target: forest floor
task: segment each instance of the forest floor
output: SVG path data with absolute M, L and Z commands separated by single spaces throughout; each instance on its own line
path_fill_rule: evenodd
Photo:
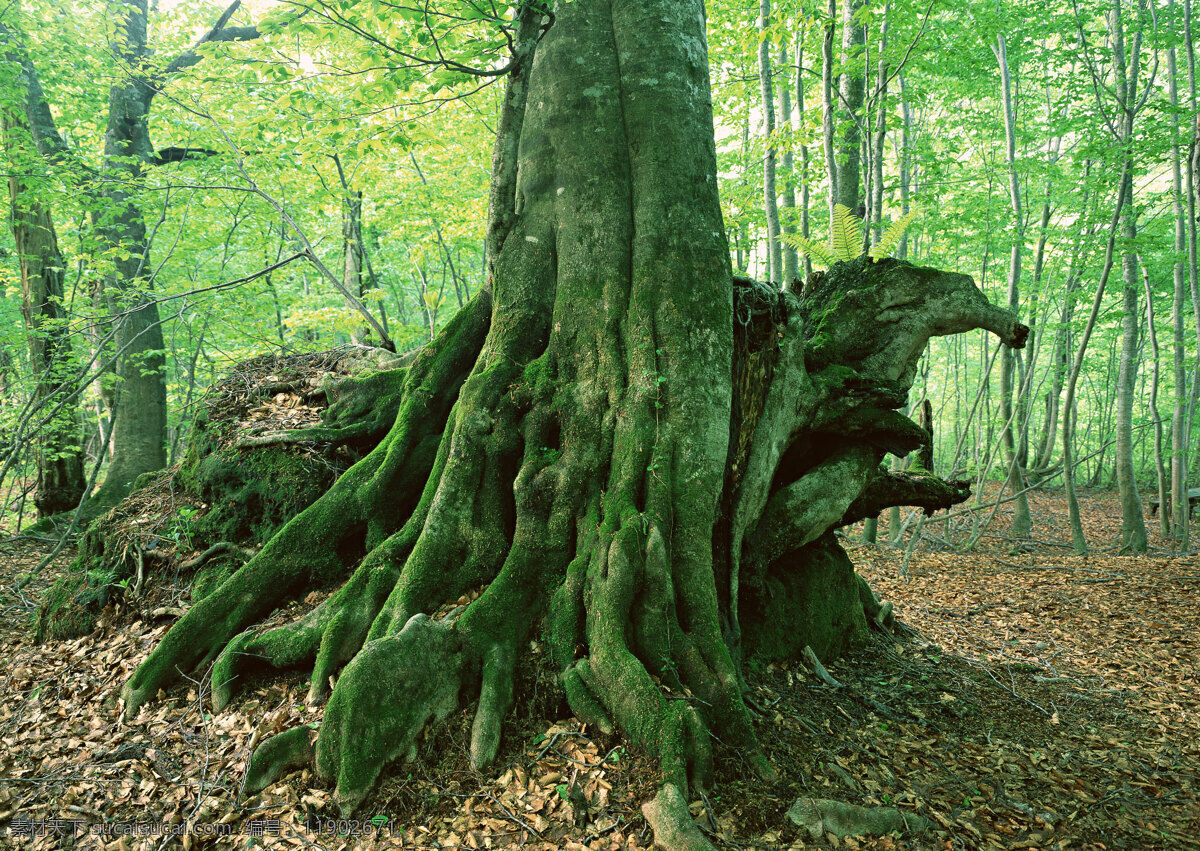
M 1115 556 L 1117 502 L 1108 494 L 1087 494 L 1082 502 L 1093 555 L 1072 555 L 1061 493 L 1035 492 L 1032 501 L 1038 540 L 1015 546 L 1005 538 L 1005 507 L 972 554 L 918 546 L 905 566 L 902 551 L 872 546 L 852 546 L 851 557 L 882 598 L 894 601 L 900 626 L 895 639 L 879 636 L 863 651 L 827 666 L 842 687 L 825 686 L 799 663 L 747 670 L 748 699 L 780 781 L 767 787 L 754 779 L 737 754 L 719 751 L 716 789 L 693 803 L 693 815 L 719 848 L 981 848 L 1200 849 L 1200 565 L 1159 548 L 1142 557 Z M 652 839 L 638 806 L 656 792 L 653 764 L 567 717 L 549 670 L 524 670 L 518 689 L 522 707 L 506 731 L 506 749 L 496 770 L 479 775 L 466 758 L 471 716 L 464 711 L 425 737 L 419 762 L 391 769 L 354 824 L 337 823 L 329 787 L 303 771 L 240 803 L 235 799 L 249 753 L 267 734 L 319 719 L 320 710 L 303 706 L 307 677 L 282 675 L 258 682 L 223 713 L 211 714 L 204 681 L 173 689 L 131 723 L 118 724 L 118 691 L 173 618 L 138 614 L 185 604 L 185 591 L 165 581 L 149 585 L 135 609 L 110 608 L 93 634 L 71 641 L 32 645 L 28 626 L 40 596 L 70 560 L 67 551 L 21 593 L 13 583 L 41 559 L 47 544 L 25 540 L 0 546 L 0 846 L 37 849 L 282 848 L 645 848 Z M 933 821 L 934 829 L 917 837 L 811 837 L 785 818 L 790 805 L 801 796 L 896 807 Z M 145 834 L 161 824 L 195 828 L 184 837 Z M 941 537 L 944 525 L 935 518 L 925 530 Z

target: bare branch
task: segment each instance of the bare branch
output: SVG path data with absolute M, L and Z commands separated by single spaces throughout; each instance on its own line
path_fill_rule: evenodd
M 210 43 L 248 41 L 258 39 L 261 34 L 256 26 L 227 26 L 228 22 L 241 5 L 241 0 L 234 0 L 219 17 L 211 29 L 191 48 L 170 61 L 163 72 L 163 76 L 169 76 L 189 67 L 197 65 L 203 56 L 195 51 L 202 45 Z

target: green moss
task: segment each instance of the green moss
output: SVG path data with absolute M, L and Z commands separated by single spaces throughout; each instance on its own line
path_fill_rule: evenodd
M 312 503 L 331 486 L 339 470 L 331 464 L 323 463 L 292 447 L 270 446 L 244 450 L 217 447 L 215 434 L 205 419 L 199 419 L 195 425 L 193 441 L 178 475 L 186 491 L 209 504 L 211 508 L 192 528 L 193 544 L 204 545 L 220 541 L 265 543 L 285 523 Z
M 223 556 L 211 560 L 198 570 L 192 581 L 190 589 L 191 598 L 194 602 L 204 599 L 241 566 L 243 562 L 235 557 Z
M 35 641 L 40 643 L 48 639 L 61 640 L 79 637 L 92 631 L 104 606 L 108 603 L 113 589 L 115 576 L 112 572 L 98 569 L 87 571 L 71 572 L 59 578 L 48 591 L 35 623 Z
M 853 565 L 831 533 L 811 544 L 779 559 L 771 566 L 760 588 L 743 588 L 739 609 L 746 655 L 775 660 L 798 658 L 807 644 L 823 660 L 837 657 L 867 639 L 867 627 Z
M 325 426 L 332 428 L 358 428 L 366 432 L 373 443 L 382 438 L 394 423 L 402 399 L 404 386 L 410 371 L 406 368 L 386 370 L 338 380 L 329 390 L 331 405 L 321 414 Z
M 161 471 L 153 471 L 143 473 L 136 477 L 131 488 L 131 492 L 139 490 L 149 485 L 159 475 Z

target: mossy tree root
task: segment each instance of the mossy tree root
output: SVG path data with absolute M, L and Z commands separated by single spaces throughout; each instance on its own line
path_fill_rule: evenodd
M 123 689 L 126 716 L 132 717 L 145 702 L 184 673 L 212 663 L 234 635 L 267 614 L 272 608 L 300 593 L 342 579 L 364 552 L 389 537 L 424 489 L 435 461 L 430 445 L 439 438 L 458 393 L 483 343 L 492 301 L 486 292 L 479 294 L 422 353 L 407 373 L 401 409 L 388 436 L 370 453 L 346 472 L 320 499 L 286 524 L 254 557 L 196 605 L 169 631 Z M 245 639 L 241 650 L 270 650 Z M 301 659 L 303 648 L 295 648 L 290 655 Z

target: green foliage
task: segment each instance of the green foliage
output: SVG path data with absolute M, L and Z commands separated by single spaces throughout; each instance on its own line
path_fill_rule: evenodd
M 152 228 L 148 286 L 163 303 L 173 461 L 187 452 L 196 400 L 233 363 L 270 348 L 317 350 L 350 341 L 362 324 L 337 291 L 304 259 L 228 288 L 297 251 L 298 236 L 281 218 L 284 210 L 334 276 L 343 269 L 342 219 L 347 198 L 362 190 L 365 300 L 403 351 L 424 343 L 483 282 L 483 246 L 493 127 L 504 83 L 484 86 L 463 68 L 496 69 L 506 61 L 513 8 L 460 0 L 409 8 L 374 0 L 329 5 L 336 15 L 315 17 L 300 6 L 242 4 L 231 24 L 258 26 L 261 39 L 203 45 L 198 64 L 161 79 L 152 114 L 154 143 L 213 152 L 141 170 L 126 188 Z M 1001 297 L 997 263 L 1019 239 L 1024 259 L 1020 309 L 1044 335 L 1038 353 L 1050 359 L 1058 333 L 1078 334 L 1097 280 L 1122 146 L 1113 146 L 1075 30 L 1080 15 L 1095 57 L 1110 55 L 1102 9 L 1058 3 L 1036 10 L 1008 0 L 923 24 L 926 4 L 898 0 L 890 6 L 888 39 L 879 39 L 883 8 L 864 5 L 858 16 L 869 31 L 871 58 L 896 71 L 884 93 L 857 117 L 867 130 L 885 131 L 883 203 L 886 210 L 921 206 L 919 232 L 910 212 L 888 226 L 868 253 L 875 260 L 903 251 L 915 263 L 972 273 L 991 298 Z M 779 194 L 791 185 L 798 206 L 780 208 L 785 241 L 824 267 L 862 254 L 864 223 L 840 207 L 829 234 L 822 199 L 828 192 L 819 87 L 823 21 L 796 0 L 774 2 L 771 27 L 762 34 L 743 4 L 714 0 L 706 5 L 721 199 L 735 263 L 745 269 L 762 262 L 764 151 L 775 150 Z M 28 0 L 3 12 L 38 72 L 60 129 L 81 164 L 95 170 L 102 162 L 110 84 L 132 71 L 112 50 L 121 37 L 113 4 Z M 1179 119 L 1186 154 L 1189 110 L 1170 104 L 1165 73 L 1149 78 L 1156 57 L 1185 44 L 1180 16 L 1166 15 L 1153 26 L 1139 22 L 1146 103 L 1135 134 L 1139 231 L 1131 246 L 1146 267 L 1162 347 L 1160 414 L 1171 397 L 1190 399 L 1190 374 L 1176 388 L 1168 336 L 1173 265 L 1188 258 L 1175 252 L 1171 168 L 1173 125 Z M 78 354 L 88 351 L 112 329 L 107 310 L 122 303 L 107 279 L 130 247 L 105 243 L 96 232 L 115 212 L 89 196 L 69 164 L 5 148 L 5 163 L 53 213 L 66 266 L 68 320 Z M 20 312 L 20 275 L 9 228 L 0 233 L 0 374 L 0 449 L 14 444 L 33 386 Z M 1099 475 L 1112 418 L 1110 350 L 1120 308 L 1110 294 L 1083 370 L 1078 455 Z M 197 2 L 150 4 L 148 71 L 159 72 L 213 23 L 225 4 Z M 921 382 L 946 394 L 936 405 L 966 415 L 973 388 L 989 378 L 985 365 L 964 356 L 961 342 L 933 340 Z M 1004 180 L 1006 143 L 994 44 L 1003 32 L 1016 81 L 1016 167 L 1025 198 L 1024 222 L 1014 223 Z M 792 93 L 793 115 L 778 115 L 771 138 L 764 138 L 755 50 L 765 37 L 776 62 L 776 110 L 784 87 Z M 87 451 L 94 458 L 114 378 L 101 373 L 80 396 Z M 14 461 L 2 484 L 15 490 L 2 503 L 6 526 L 37 473 L 25 460 Z M 961 434 L 987 433 L 954 421 L 939 431 L 939 457 L 954 458 Z M 15 65 L 0 63 L 0 104 L 19 102 Z M 1022 413 L 1035 434 L 1044 427 L 1042 405 Z M 1196 335 L 1188 331 L 1182 342 L 1185 362 L 1196 362 Z M 1046 370 L 1062 370 L 1037 362 L 1032 385 L 1049 389 Z M 968 439 L 957 461 L 989 453 Z M 808 237 L 798 199 L 809 188 Z M 1043 231 L 1038 220 L 1044 196 L 1052 211 Z M 1184 103 L 1189 102 L 1185 71 L 1178 72 Z M 1039 275 L 1033 254 L 1045 239 Z M 845 70 L 835 49 L 833 74 Z M 1134 426 L 1138 441 L 1152 433 Z
M 900 244 L 906 231 L 917 215 L 918 210 L 912 210 L 899 219 L 890 224 L 877 243 L 871 248 L 869 255 L 872 259 L 879 260 L 890 256 Z
M 841 204 L 836 204 L 834 210 L 831 223 L 830 248 L 835 257 L 841 261 L 853 260 L 864 252 L 863 221 L 850 210 Z
M 798 234 L 785 234 L 781 237 L 785 242 L 828 268 L 836 262 L 848 262 L 864 255 L 864 221 L 843 205 L 836 203 L 831 236 L 828 246 Z M 879 240 L 869 251 L 869 256 L 875 260 L 885 259 L 898 247 L 906 231 L 917 215 L 917 210 L 912 210 L 890 225 Z

